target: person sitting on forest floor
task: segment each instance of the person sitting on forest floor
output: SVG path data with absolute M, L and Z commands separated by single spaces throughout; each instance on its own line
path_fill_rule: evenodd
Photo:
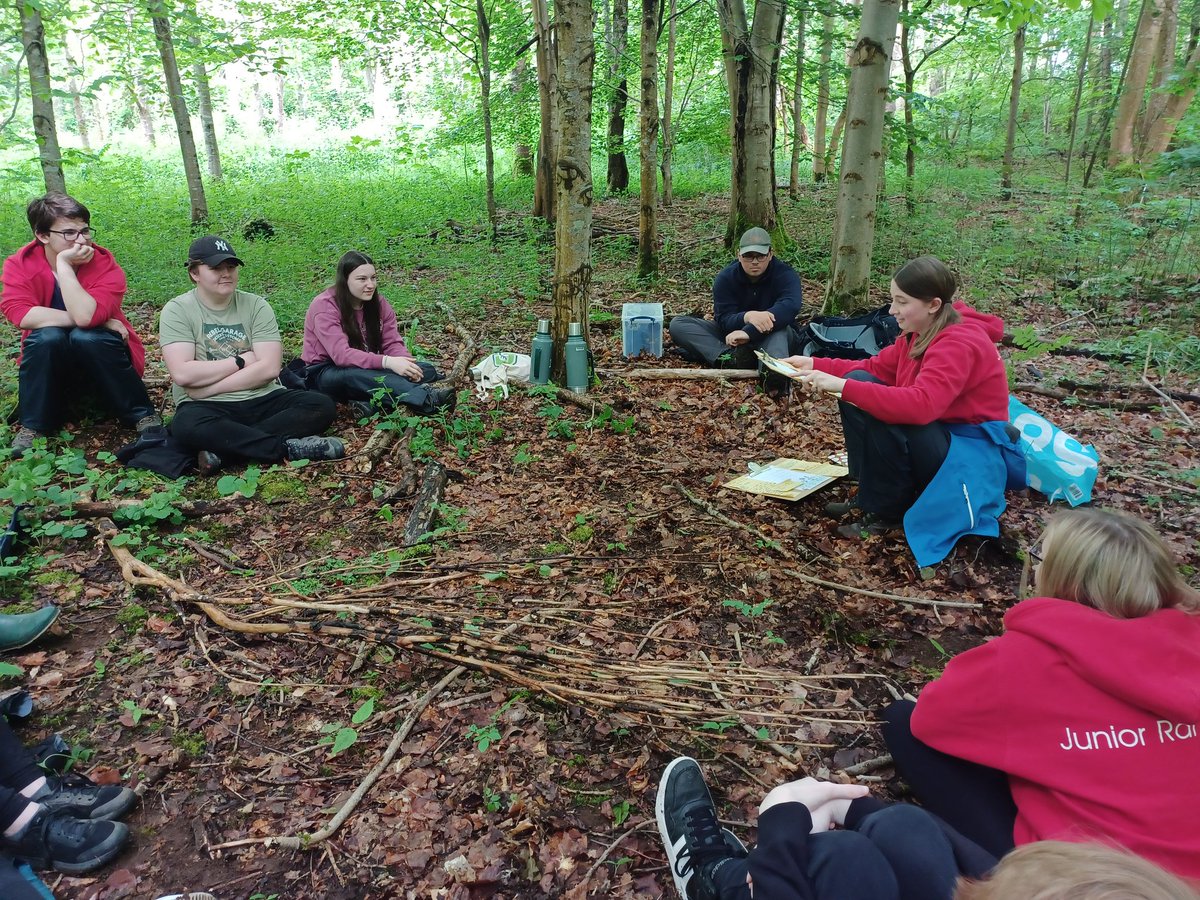
M 717 275 L 712 288 L 714 308 L 712 320 L 691 316 L 675 316 L 669 324 L 670 336 L 682 355 L 691 361 L 708 365 L 747 369 L 760 368 L 753 351 L 759 348 L 777 359 L 789 355 L 793 327 L 802 305 L 802 286 L 800 278 L 791 266 L 774 255 L 770 235 L 765 229 L 756 227 L 746 231 L 740 239 L 738 257 Z M 791 389 L 789 380 L 767 373 L 765 385 L 775 393 L 786 393 Z
M 374 262 L 364 253 L 349 251 L 338 261 L 334 285 L 317 295 L 310 304 L 305 319 L 302 357 L 308 388 L 328 395 L 338 402 L 348 402 L 359 418 L 375 412 L 390 412 L 400 403 L 416 414 L 426 415 L 455 408 L 456 394 L 452 387 L 438 388 L 431 385 L 444 377 L 432 364 L 414 359 L 400 335 L 393 306 L 378 292 L 378 278 Z
M 89 208 L 67 194 L 50 192 L 29 202 L 26 213 L 35 239 L 4 261 L 0 283 L 0 310 L 22 333 L 22 351 L 18 363 L 18 409 L 10 420 L 20 424 L 11 444 L 12 456 L 19 457 L 31 448 L 35 439 L 53 433 L 67 418 L 73 397 L 93 394 L 123 425 L 135 427 L 139 434 L 163 426 L 142 382 L 145 355 L 142 343 L 121 310 L 126 288 L 126 276 L 109 251 L 93 243 Z
M 1004 615 L 1005 633 L 950 660 L 941 676 L 923 687 L 916 703 L 898 700 L 884 711 L 883 736 L 900 774 L 907 780 L 917 801 L 990 852 L 1002 856 L 1015 846 L 1045 840 L 1114 842 L 1180 876 L 1200 879 L 1200 832 L 1194 812 L 1200 793 L 1197 728 L 1200 723 L 1200 595 L 1182 580 L 1167 545 L 1147 523 L 1111 510 L 1082 508 L 1056 513 L 1045 530 L 1035 573 L 1037 596 L 1017 604 Z
M 328 396 L 315 392 L 286 390 L 278 381 L 283 354 L 277 319 L 264 297 L 238 290 L 240 260 L 227 241 L 213 235 L 196 239 L 189 248 L 187 266 L 193 289 L 166 302 L 160 317 L 160 347 L 172 380 L 176 411 L 170 427 L 174 438 L 196 456 L 200 474 L 211 474 L 229 461 L 335 460 L 344 457 L 344 445 L 338 438 L 319 436 L 335 418 L 336 406 Z

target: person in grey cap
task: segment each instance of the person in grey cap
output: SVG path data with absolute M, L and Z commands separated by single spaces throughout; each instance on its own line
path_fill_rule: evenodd
M 334 460 L 344 457 L 344 444 L 337 438 L 320 436 L 335 418 L 336 406 L 330 398 L 317 392 L 285 390 L 278 380 L 282 361 L 282 346 L 276 317 L 263 297 L 238 290 L 240 260 L 228 242 L 214 235 L 196 239 L 189 248 L 187 266 L 193 289 L 167 302 L 160 316 L 160 346 L 173 383 L 172 389 L 176 410 L 170 429 L 174 439 L 196 454 L 199 473 L 212 474 L 228 461 Z
M 713 284 L 714 315 L 712 320 L 680 315 L 671 320 L 668 332 L 684 358 L 709 365 L 727 364 L 735 368 L 755 368 L 759 364 L 752 351 L 760 348 L 778 359 L 789 355 L 789 334 L 803 303 L 801 282 L 793 267 L 774 256 L 769 232 L 756 226 L 741 236 L 738 258 L 719 273 Z

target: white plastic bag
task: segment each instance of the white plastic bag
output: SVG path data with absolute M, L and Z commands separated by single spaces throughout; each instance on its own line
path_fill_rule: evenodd
M 525 354 L 506 352 L 497 352 L 485 357 L 469 369 L 471 375 L 475 383 L 475 391 L 482 400 L 490 399 L 495 388 L 500 387 L 504 400 L 509 396 L 508 383 L 528 383 L 531 369 L 531 357 Z

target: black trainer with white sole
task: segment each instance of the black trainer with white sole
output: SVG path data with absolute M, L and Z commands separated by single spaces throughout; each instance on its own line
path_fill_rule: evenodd
M 733 833 L 720 827 L 715 807 L 698 764 L 691 757 L 681 757 L 672 761 L 663 772 L 656 799 L 656 817 L 676 887 L 682 900 L 717 900 L 718 894 L 712 875 L 717 865 L 727 859 L 743 858 L 748 855 L 744 845 Z
M 71 772 L 60 775 L 46 774 L 46 784 L 30 799 L 51 811 L 70 808 L 76 817 L 97 820 L 113 820 L 121 817 L 136 805 L 138 798 L 134 790 L 118 785 L 100 785 L 77 773 Z

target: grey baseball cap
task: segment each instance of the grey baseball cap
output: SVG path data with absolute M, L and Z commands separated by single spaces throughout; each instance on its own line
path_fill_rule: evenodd
M 771 236 L 766 230 L 760 227 L 755 227 L 746 231 L 742 236 L 739 243 L 739 255 L 748 252 L 766 254 L 771 251 Z

